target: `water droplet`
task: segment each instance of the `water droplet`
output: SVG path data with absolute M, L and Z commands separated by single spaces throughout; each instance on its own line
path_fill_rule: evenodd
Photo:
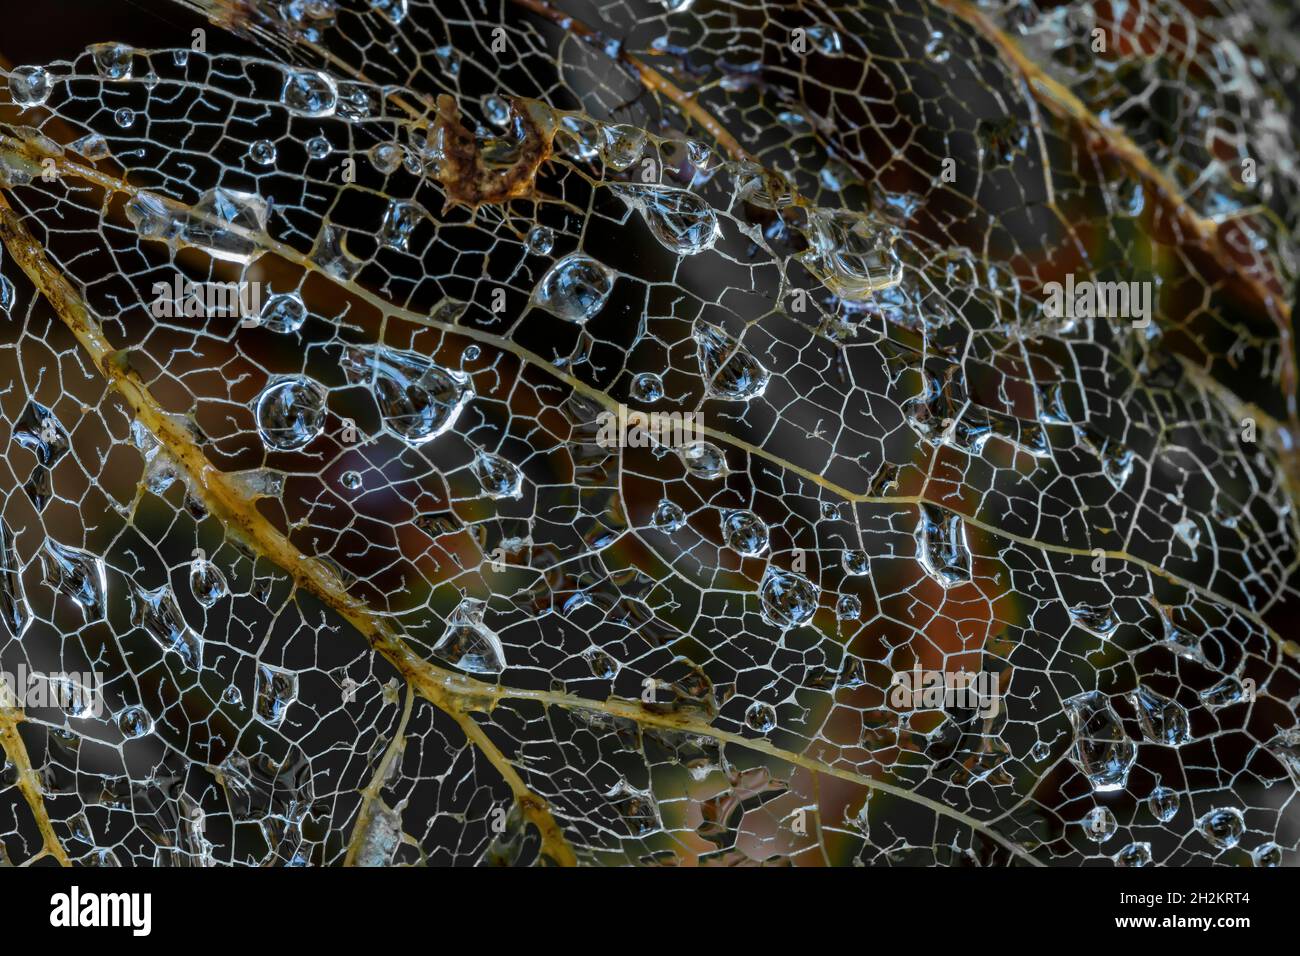
M 203 655 L 203 644 L 198 634 L 187 625 L 170 587 L 165 585 L 152 591 L 134 589 L 132 595 L 133 614 L 132 623 L 146 631 L 164 651 L 175 651 L 188 667 L 197 670 L 202 667 Z
M 467 672 L 482 674 L 499 674 L 506 667 L 504 649 L 497 635 L 483 623 L 485 605 L 483 601 L 466 598 L 452 612 L 445 632 L 433 649 L 433 653 L 451 665 Z
M 345 489 L 350 490 L 357 490 L 361 488 L 363 483 L 362 475 L 357 471 L 353 470 L 349 470 L 342 473 L 340 477 L 340 482 Z
M 1178 747 L 1190 740 L 1189 721 L 1186 709 L 1174 700 L 1165 698 L 1144 687 L 1140 687 L 1129 695 L 1129 700 L 1137 713 L 1139 724 L 1146 739 L 1153 742 Z
M 361 269 L 362 263 L 350 255 L 345 246 L 345 233 L 331 223 L 326 223 L 322 227 L 311 253 L 311 258 L 325 273 L 344 281 L 351 281 Z
M 1198 696 L 1204 706 L 1212 710 L 1217 710 L 1241 702 L 1245 696 L 1244 688 L 1240 680 L 1234 676 L 1227 676 L 1208 689 L 1201 691 Z
M 841 561 L 842 567 L 848 575 L 859 576 L 868 574 L 870 569 L 869 557 L 863 550 L 847 550 L 842 554 Z
M 107 595 L 106 568 L 102 559 L 85 551 L 58 543 L 52 539 L 47 539 L 40 555 L 44 581 L 69 597 L 81 607 L 87 620 L 91 621 L 105 617 Z
M 18 107 L 25 108 L 44 105 L 48 100 L 53 88 L 53 80 L 44 67 L 32 65 L 15 67 L 9 76 L 9 89 L 12 100 Z
M 349 384 L 366 386 L 371 389 L 380 410 L 384 428 L 395 436 L 413 445 L 423 444 L 453 428 L 461 412 L 474 396 L 471 380 L 465 373 L 443 368 L 419 353 L 379 347 L 348 348 L 344 354 L 343 365 Z
M 837 601 L 835 610 L 837 618 L 842 621 L 855 620 L 860 618 L 862 610 L 862 602 L 856 595 L 840 595 Z
M 721 233 L 716 214 L 712 207 L 696 194 L 684 189 L 652 185 L 618 185 L 614 190 L 627 205 L 641 213 L 655 238 L 666 248 L 678 255 L 694 255 L 713 247 Z
M 767 550 L 769 541 L 769 529 L 765 522 L 753 512 L 748 510 L 733 510 L 721 512 L 721 531 L 727 546 L 743 556 L 759 556 Z
M 267 447 L 274 450 L 288 451 L 303 448 L 323 432 L 326 416 L 325 406 L 327 395 L 323 386 L 304 376 L 278 378 L 271 382 L 257 398 L 254 410 L 260 436 Z
M 1110 637 L 1118 627 L 1119 621 L 1110 605 L 1090 605 L 1081 603 L 1070 608 L 1069 613 L 1070 617 L 1074 623 L 1084 630 L 1100 638 L 1105 639 Z
M 685 524 L 686 518 L 682 508 L 668 499 L 662 499 L 658 503 L 650 518 L 651 524 L 655 529 L 666 533 L 670 533 L 679 529 Z
M 334 80 L 321 72 L 309 70 L 292 70 L 287 72 L 285 83 L 281 95 L 281 101 L 291 111 L 304 117 L 327 117 L 334 114 L 338 103 L 338 89 Z
M 1073 727 L 1075 738 L 1069 753 L 1069 759 L 1087 778 L 1095 792 L 1108 792 L 1121 789 L 1126 785 L 1129 771 L 1136 759 L 1137 747 L 1125 734 L 1118 718 L 1108 699 L 1099 692 L 1092 691 L 1064 700 L 1064 707 Z
M 1042 762 L 1048 759 L 1051 754 L 1051 748 L 1045 741 L 1038 741 L 1032 746 L 1030 754 L 1031 758 L 1037 762 Z
M 1173 530 L 1179 539 L 1194 553 L 1200 542 L 1201 533 L 1194 521 L 1189 518 L 1184 518 L 1174 525 Z
M 243 702 L 242 694 L 238 688 L 233 685 L 228 685 L 223 691 L 221 697 L 222 702 L 232 706 L 241 706 Z
M 932 31 L 924 49 L 925 56 L 932 62 L 940 64 L 945 63 L 950 58 L 951 52 L 945 43 L 945 35 L 940 31 Z
M 90 133 L 69 144 L 68 149 L 91 161 L 101 160 L 110 156 L 110 149 L 106 139 L 99 133 Z
M 820 588 L 801 575 L 770 567 L 760 583 L 759 594 L 763 617 L 767 622 L 784 630 L 807 623 L 815 613 L 820 595 Z
M 747 708 L 744 719 L 747 726 L 758 733 L 766 734 L 777 727 L 777 716 L 775 708 L 769 704 L 761 702 L 754 702 Z
M 763 395 L 769 382 L 769 374 L 744 346 L 716 326 L 696 322 L 691 333 L 697 345 L 697 353 L 707 392 L 712 397 L 730 400 L 747 401 Z
M 920 503 L 920 521 L 915 532 L 918 556 L 925 571 L 945 589 L 972 581 L 972 558 L 967 540 L 965 523 L 962 516 L 928 503 Z
M 108 80 L 127 80 L 132 77 L 134 52 L 132 48 L 123 44 L 110 42 L 91 45 L 88 49 L 92 56 L 92 60 L 99 75 Z
M 189 579 L 191 590 L 195 598 L 202 606 L 210 608 L 229 593 L 228 585 L 224 575 L 218 567 L 209 560 L 198 558 L 191 563 Z
M 297 699 L 299 687 L 298 673 L 260 663 L 257 670 L 256 679 L 255 711 L 259 719 L 270 726 L 278 727 L 282 724 L 288 709 Z
M 509 498 L 518 499 L 522 497 L 523 474 L 519 468 L 507 459 L 499 455 L 480 451 L 473 461 L 473 470 L 485 494 L 494 499 Z
M 593 676 L 600 679 L 612 679 L 616 676 L 618 669 L 618 663 L 607 653 L 598 647 L 591 647 L 583 653 L 583 659 L 587 664 Z
M 827 56 L 841 56 L 843 52 L 843 46 L 840 34 L 833 28 L 824 24 L 817 24 L 806 29 L 807 37 L 818 51 Z
M 371 163 L 381 174 L 388 175 L 396 171 L 403 164 L 404 152 L 400 145 L 393 143 L 379 143 L 370 149 L 368 156 Z
M 1270 868 L 1281 867 L 1283 860 L 1283 851 L 1281 846 L 1274 842 L 1265 842 L 1251 852 L 1252 862 L 1255 867 L 1264 868 Z
M 661 377 L 654 373 L 644 372 L 636 375 L 632 381 L 630 391 L 632 397 L 639 402 L 650 404 L 662 399 L 665 393 L 664 387 Z
M 590 120 L 574 115 L 566 115 L 561 119 L 554 143 L 557 152 L 568 159 L 579 162 L 588 162 L 596 158 L 599 154 L 600 135 L 594 124 Z
M 532 304 L 570 322 L 582 324 L 595 317 L 605 305 L 613 289 L 616 276 L 609 268 L 589 256 L 579 253 L 573 253 L 556 261 L 542 277 L 532 295 Z
M 332 146 L 328 139 L 323 136 L 318 135 L 309 139 L 306 144 L 307 153 L 310 159 L 315 160 L 320 160 L 328 157 L 332 151 Z
M 461 55 L 457 50 L 449 45 L 435 47 L 433 52 L 440 69 L 448 76 L 453 78 L 459 75 L 461 66 Z
M 1135 842 L 1129 844 L 1119 851 L 1113 858 L 1116 865 L 1123 867 L 1140 867 L 1149 865 L 1152 860 L 1150 842 Z
M 1107 807 L 1096 806 L 1082 819 L 1082 824 L 1089 839 L 1100 844 L 1105 842 L 1113 836 L 1117 829 L 1117 822 L 1115 816 Z
M 137 705 L 131 705 L 120 711 L 113 719 L 120 731 L 126 739 L 137 739 L 148 735 L 154 731 L 154 720 L 144 708 Z
M 24 594 L 13 533 L 8 524 L 0 519 L 0 613 L 14 638 L 21 638 L 32 619 Z
M 600 151 L 603 160 L 607 166 L 618 171 L 627 170 L 641 155 L 646 142 L 646 133 L 636 127 L 625 125 L 607 125 L 601 131 L 602 137 Z
M 115 111 L 113 115 L 115 123 L 121 128 L 125 129 L 129 128 L 134 124 L 136 116 L 135 112 L 129 108 L 123 107 Z
M 52 410 L 33 400 L 29 400 L 13 427 L 12 439 L 35 454 L 41 464 L 51 468 L 69 451 L 70 443 L 66 432 Z
M 683 446 L 677 451 L 689 475 L 708 480 L 714 480 L 729 474 L 725 456 L 721 449 L 708 441 L 694 441 Z
M 306 321 L 308 310 L 300 294 L 293 292 L 272 295 L 265 301 L 258 320 L 259 325 L 277 333 L 293 333 L 298 331 Z
M 849 302 L 870 303 L 873 293 L 897 285 L 903 278 L 902 264 L 895 250 L 892 234 L 862 215 L 841 210 L 816 209 L 809 212 L 806 234 L 810 248 L 798 256 L 799 260 L 835 295 Z
M 1177 813 L 1180 807 L 1180 798 L 1177 792 L 1164 786 L 1157 786 L 1148 797 L 1148 808 L 1153 816 L 1160 822 L 1165 823 L 1172 819 Z
M 1210 810 L 1196 821 L 1196 828 L 1212 845 L 1219 849 L 1229 849 L 1237 845 L 1245 831 L 1245 823 L 1243 813 L 1235 808 L 1218 808 Z
M 529 252 L 536 255 L 548 255 L 553 249 L 555 236 L 553 230 L 548 227 L 540 225 L 535 225 L 527 232 L 525 241 Z
M 192 209 L 192 213 L 184 224 L 181 238 L 217 259 L 243 264 L 249 263 L 261 254 L 261 242 L 265 237 L 269 211 L 266 201 L 254 194 L 240 192 L 216 187 L 204 193 Z
M 392 200 L 388 206 L 380 228 L 379 237 L 382 244 L 402 252 L 408 252 L 410 239 L 415 229 L 427 215 L 423 208 L 411 202 Z
M 267 166 L 273 165 L 277 158 L 277 148 L 273 142 L 263 139 L 252 143 L 249 149 L 249 158 L 258 165 Z
M 511 121 L 512 111 L 509 103 L 502 97 L 494 93 L 485 97 L 483 101 L 484 116 L 491 124 L 500 128 L 505 128 Z
M 172 58 L 175 65 L 184 67 L 188 62 L 190 50 L 180 49 L 172 51 Z
M 471 344 L 465 348 L 462 354 L 465 361 L 471 362 L 477 360 L 481 354 L 481 348 L 476 344 Z

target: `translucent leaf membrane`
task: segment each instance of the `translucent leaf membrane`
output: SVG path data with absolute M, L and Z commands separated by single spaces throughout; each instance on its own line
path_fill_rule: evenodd
M 489 10 L 412 1 L 311 6 L 193 4 L 243 39 L 211 31 L 207 51 L 108 47 L 9 75 L 0 139 L 6 445 L 1 670 L 104 675 L 102 713 L 30 706 L 6 719 L 3 848 L 13 862 L 63 854 L 82 864 L 885 864 L 890 865 L 1261 864 L 1295 853 L 1297 669 L 1286 623 L 1296 604 L 1289 309 L 1296 194 L 1289 157 L 1291 53 L 1261 51 L 1249 92 L 1206 81 L 1205 66 L 1237 53 L 1180 43 L 1181 10 L 1152 10 L 1164 46 L 1099 13 L 924 4 L 504 3 Z M 1227 155 L 1168 120 L 1170 112 L 1271 124 L 1270 191 L 1229 180 Z M 1129 315 L 1055 312 L 1050 283 L 1137 283 Z M 976 675 L 985 699 L 900 694 L 911 675 Z M 1123 56 L 1078 53 L 1097 22 Z M 1261 38 L 1220 31 L 1248 61 Z M 1133 84 L 1159 74 L 1177 106 Z M 15 786 L 23 762 L 37 768 L 38 788 Z

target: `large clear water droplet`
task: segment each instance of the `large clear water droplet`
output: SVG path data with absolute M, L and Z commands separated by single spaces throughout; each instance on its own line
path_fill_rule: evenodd
M 260 437 L 269 449 L 287 451 L 303 448 L 323 432 L 326 418 L 325 406 L 327 394 L 321 385 L 305 376 L 293 376 L 274 380 L 258 395 L 254 410 Z
M 870 302 L 873 293 L 898 284 L 903 278 L 902 264 L 893 246 L 893 237 L 887 229 L 873 223 L 864 216 L 840 210 L 816 209 L 809 212 L 809 223 L 805 233 L 811 247 L 799 255 L 800 260 L 834 295 L 849 302 Z
M 1165 823 L 1172 819 L 1177 813 L 1180 807 L 1180 798 L 1177 792 L 1167 787 L 1157 786 L 1148 797 L 1148 808 L 1153 816 L 1160 822 Z
M 136 705 L 130 705 L 115 715 L 114 722 L 125 739 L 138 739 L 152 733 L 154 728 L 154 721 L 147 711 L 143 707 Z
M 1136 842 L 1128 844 L 1113 857 L 1116 866 L 1125 867 L 1140 867 L 1149 865 L 1152 861 L 1151 847 L 1149 842 Z
M 532 295 L 532 304 L 566 321 L 582 324 L 595 317 L 603 309 L 613 290 L 616 277 L 612 270 L 591 257 L 581 253 L 573 253 L 556 261 L 542 277 Z
M 485 494 L 494 499 L 508 498 L 519 499 L 522 495 L 523 474 L 515 464 L 500 455 L 480 451 L 473 461 L 473 470 Z
M 1138 747 L 1125 734 L 1119 719 L 1109 701 L 1102 693 L 1094 691 L 1075 696 L 1063 702 L 1073 728 L 1075 738 L 1069 753 L 1069 760 L 1085 775 L 1095 792 L 1108 792 L 1121 789 L 1126 785 L 1129 771 L 1136 759 Z
M 767 550 L 769 541 L 769 530 L 767 524 L 751 510 L 733 510 L 723 512 L 721 516 L 721 526 L 722 534 L 727 546 L 743 556 L 759 556 Z
M 343 367 L 349 383 L 363 385 L 370 389 L 379 407 L 384 427 L 392 434 L 413 445 L 423 444 L 453 428 L 461 412 L 474 396 L 471 380 L 465 373 L 443 368 L 419 353 L 379 347 L 349 348 L 344 354 Z
M 102 559 L 83 550 L 63 545 L 52 539 L 47 539 L 40 555 L 44 582 L 69 597 L 81 607 L 87 620 L 91 621 L 103 618 L 106 613 L 107 586 L 105 565 Z
M 729 473 L 724 452 L 715 445 L 706 441 L 694 441 L 681 447 L 677 452 L 690 475 L 707 480 L 715 480 Z
M 198 557 L 191 563 L 189 578 L 191 590 L 194 596 L 202 606 L 210 608 L 229 593 L 227 582 L 224 575 L 218 567 L 210 561 Z
M 769 374 L 747 349 L 725 332 L 714 326 L 698 322 L 693 326 L 692 334 L 696 344 L 702 374 L 708 394 L 712 397 L 739 401 L 748 401 L 764 394 L 770 378 Z
M 663 246 L 678 255 L 694 255 L 713 247 L 722 234 L 715 211 L 705 200 L 689 190 L 655 185 L 619 185 L 615 190 L 627 205 L 641 213 L 652 233 Z
M 627 170 L 641 155 L 647 139 L 645 132 L 637 127 L 626 125 L 607 125 L 601 129 L 600 153 L 605 164 L 616 171 Z
M 261 721 L 271 726 L 280 726 L 283 722 L 288 709 L 298 698 L 299 680 L 297 673 L 264 664 L 258 666 L 256 678 L 255 711 Z
M 1069 608 L 1069 615 L 1073 622 L 1081 628 L 1098 637 L 1106 639 L 1115 631 L 1119 623 L 1113 609 L 1110 605 L 1097 605 L 1079 604 Z
M 682 508 L 668 499 L 662 499 L 657 505 L 651 516 L 651 526 L 662 532 L 670 533 L 679 529 L 686 523 L 685 513 Z
M 504 649 L 499 638 L 483 621 L 485 606 L 483 601 L 466 598 L 452 612 L 445 632 L 433 649 L 433 653 L 451 665 L 467 672 L 485 674 L 500 674 L 506 666 Z
M 217 259 L 245 264 L 261 255 L 269 213 L 268 203 L 257 195 L 219 188 L 206 191 L 193 208 L 192 214 L 183 231 L 182 239 Z
M 129 46 L 119 43 L 110 42 L 91 45 L 88 49 L 92 56 L 92 60 L 99 75 L 105 79 L 117 81 L 130 79 L 133 74 L 134 50 Z
M 411 237 L 417 227 L 428 216 L 423 208 L 411 202 L 392 200 L 389 204 L 380 228 L 379 238 L 382 244 L 402 252 L 408 252 Z
M 291 111 L 302 116 L 316 118 L 334 115 L 338 102 L 338 92 L 337 85 L 333 79 L 321 72 L 309 70 L 294 70 L 287 73 L 281 96 L 282 103 Z
M 53 79 L 43 66 L 25 65 L 14 68 L 9 75 L 9 92 L 14 103 L 21 108 L 26 108 L 44 105 L 50 97 L 53 87 Z
M 630 391 L 631 397 L 640 402 L 650 404 L 659 401 L 665 394 L 663 382 L 658 374 L 647 372 L 636 374 L 631 384 Z
M 762 702 L 753 702 L 747 709 L 745 715 L 745 724 L 751 729 L 759 733 L 766 734 L 777 727 L 777 716 L 775 708 L 770 704 Z
M 23 590 L 14 536 L 8 524 L 0 519 L 0 612 L 13 638 L 21 638 L 32 618 Z
M 1190 739 L 1188 712 L 1182 705 L 1173 700 L 1164 697 L 1144 687 L 1139 687 L 1129 695 L 1130 702 L 1137 713 L 1139 725 L 1146 739 L 1153 742 L 1178 747 Z
M 1083 819 L 1082 824 L 1089 839 L 1099 843 L 1104 843 L 1112 837 L 1117 829 L 1117 821 L 1112 811 L 1108 807 L 1096 806 Z
M 298 331 L 306 321 L 308 310 L 300 294 L 296 292 L 271 295 L 265 302 L 258 318 L 258 325 L 279 333 L 293 333 Z
M 164 586 L 151 591 L 136 589 L 132 593 L 133 613 L 133 623 L 147 632 L 164 651 L 175 651 L 187 666 L 196 670 L 202 668 L 203 654 L 203 643 L 198 634 L 186 624 L 183 615 L 169 586 Z
M 918 556 L 925 571 L 945 589 L 970 582 L 972 578 L 972 557 L 967 541 L 965 524 L 961 515 L 926 502 L 920 504 L 920 518 L 915 534 Z
M 821 589 L 802 575 L 776 568 L 769 568 L 760 583 L 759 594 L 763 617 L 767 622 L 784 630 L 804 624 L 811 619 L 816 611 Z
M 1217 808 L 1209 811 L 1197 820 L 1196 828 L 1214 846 L 1219 849 L 1229 849 L 1237 845 L 1246 829 L 1243 813 L 1235 808 Z

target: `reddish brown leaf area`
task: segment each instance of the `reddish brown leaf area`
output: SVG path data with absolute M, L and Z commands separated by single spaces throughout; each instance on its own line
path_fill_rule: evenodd
M 528 110 L 518 101 L 511 101 L 513 126 L 518 139 L 515 149 L 517 157 L 513 164 L 499 169 L 490 168 L 484 159 L 480 142 L 462 123 L 460 110 L 453 97 L 443 94 L 437 99 L 437 115 L 430 138 L 440 156 L 435 178 L 445 187 L 447 198 L 444 210 L 454 205 L 463 205 L 475 208 L 484 204 L 499 204 L 533 194 L 537 170 L 551 155 L 551 139 L 529 115 Z

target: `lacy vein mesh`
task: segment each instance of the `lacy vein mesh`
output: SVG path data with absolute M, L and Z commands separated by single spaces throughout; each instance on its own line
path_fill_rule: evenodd
M 5 711 L 2 848 L 10 861 L 181 865 L 590 863 L 603 864 L 1277 864 L 1296 850 L 1297 673 L 1287 622 L 1295 605 L 1296 520 L 1290 488 L 1295 378 L 1287 294 L 1296 281 L 1295 46 L 1266 6 L 1157 4 L 1039 9 L 1032 4 L 392 3 L 186 4 L 212 18 L 200 50 L 184 32 L 165 50 L 105 43 L 68 60 L 10 70 L 0 126 L 0 194 L 30 242 L 7 226 L 2 282 L 5 446 L 0 671 L 103 676 L 101 713 L 48 705 Z M 1065 278 L 1150 285 L 1151 319 L 1053 315 L 1048 286 Z M 998 687 L 997 708 L 898 703 L 898 674 L 974 674 Z M 632 411 L 703 423 L 696 445 L 605 432 Z M 258 309 L 186 315 L 187 288 L 258 290 Z

